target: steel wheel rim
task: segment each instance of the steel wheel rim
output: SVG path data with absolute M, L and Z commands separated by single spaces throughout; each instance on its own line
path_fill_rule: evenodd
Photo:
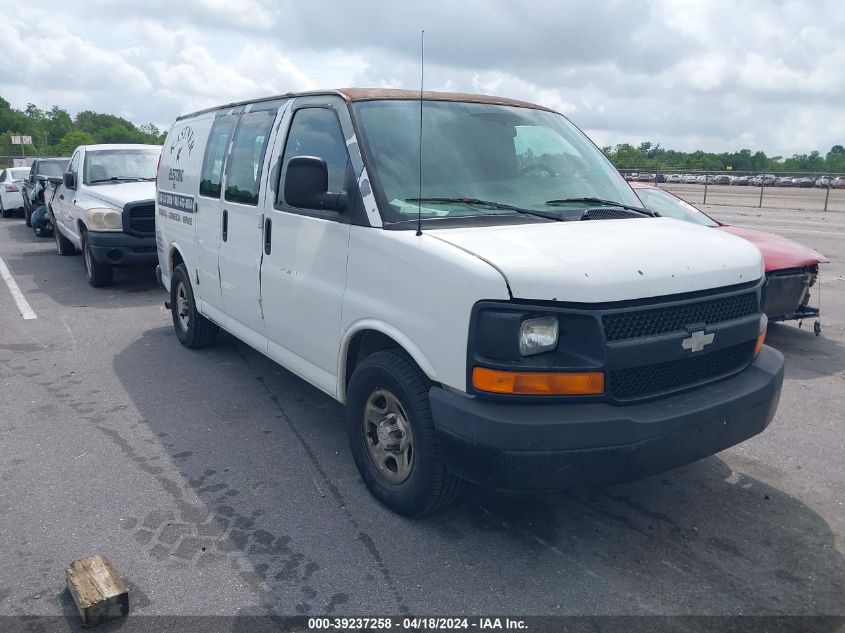
M 365 404 L 362 419 L 362 434 L 369 458 L 381 476 L 391 484 L 395 485 L 403 483 L 410 475 L 413 469 L 415 460 L 415 450 L 412 431 L 405 411 L 398 399 L 388 390 L 381 388 L 371 393 Z
M 184 283 L 180 281 L 177 286 L 176 293 L 176 303 L 177 317 L 181 328 L 184 332 L 188 331 L 190 315 L 188 298 L 186 289 Z

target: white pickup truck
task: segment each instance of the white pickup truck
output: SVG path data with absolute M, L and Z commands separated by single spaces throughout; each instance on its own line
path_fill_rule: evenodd
M 114 267 L 139 266 L 154 266 L 157 261 L 154 226 L 155 173 L 161 150 L 161 146 L 133 144 L 104 144 L 77 147 L 56 191 L 48 200 L 57 250 L 60 255 L 71 255 L 80 250 L 83 254 L 86 276 L 90 285 L 96 287 L 108 285 L 112 282 Z
M 187 347 L 209 346 L 222 327 L 347 406 L 347 431 L 352 454 L 364 482 L 379 500 L 401 514 L 418 515 L 441 507 L 456 495 L 463 480 L 505 490 L 554 490 L 581 483 L 603 485 L 666 470 L 712 454 L 763 431 L 775 414 L 783 378 L 783 356 L 763 344 L 767 322 L 759 304 L 765 271 L 758 248 L 732 235 L 650 213 L 599 150 L 564 116 L 535 104 L 481 95 L 358 89 L 285 95 L 222 106 L 178 118 L 167 136 L 158 173 L 156 227 L 160 281 L 169 292 L 176 337 Z

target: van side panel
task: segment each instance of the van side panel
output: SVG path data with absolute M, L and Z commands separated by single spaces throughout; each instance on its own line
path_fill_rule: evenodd
M 183 260 L 193 281 L 195 294 L 200 300 L 203 288 L 196 285 L 197 255 L 195 245 L 196 224 L 198 217 L 195 205 L 198 189 L 204 148 L 212 120 L 209 115 L 196 119 L 179 120 L 169 131 L 163 147 L 157 177 L 156 210 L 156 241 L 163 282 L 168 289 L 172 275 L 171 262 L 176 251 Z M 202 218 L 207 222 L 213 219 Z
M 473 305 L 481 299 L 506 300 L 510 298 L 505 280 L 498 271 L 482 260 L 429 235 L 416 236 L 414 231 L 397 231 L 351 226 L 347 271 L 347 286 L 344 298 L 342 320 L 342 350 L 346 350 L 351 338 L 364 327 L 380 330 L 401 344 L 431 380 L 461 390 L 466 390 L 466 356 L 469 322 Z M 345 402 L 345 353 L 340 353 L 338 373 L 338 399 Z

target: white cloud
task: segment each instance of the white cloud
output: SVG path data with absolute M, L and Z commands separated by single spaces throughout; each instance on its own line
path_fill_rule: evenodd
M 152 121 L 166 128 L 178 114 L 228 101 L 295 90 L 352 85 L 417 87 L 419 82 L 419 31 L 426 28 L 426 85 L 432 89 L 486 92 L 535 101 L 566 113 L 600 144 L 648 140 L 675 149 L 733 150 L 742 147 L 784 155 L 826 149 L 845 138 L 845 123 L 837 108 L 845 97 L 845 16 L 836 0 L 807 3 L 794 0 L 652 0 L 648 3 L 615 0 L 599 3 L 540 1 L 530 4 L 499 0 L 381 2 L 372 0 L 303 3 L 296 0 L 153 0 L 132 5 L 116 0 L 93 0 L 82 11 L 59 0 L 44 0 L 35 11 L 21 4 L 8 8 L 0 27 L 0 93 L 18 108 L 28 103 L 121 113 L 137 122 Z

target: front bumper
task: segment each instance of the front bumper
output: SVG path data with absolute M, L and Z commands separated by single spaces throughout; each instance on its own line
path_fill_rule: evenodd
M 784 363 L 782 354 L 766 346 L 747 369 L 734 377 L 662 399 L 623 406 L 600 403 L 504 403 L 476 398 L 437 387 L 430 389 L 431 407 L 440 449 L 450 471 L 478 484 L 495 489 L 513 491 L 551 491 L 582 485 L 603 485 L 633 480 L 687 464 L 739 443 L 765 430 L 776 412 L 783 380 Z
M 89 231 L 86 236 L 94 258 L 98 263 L 110 264 L 114 266 L 151 266 L 158 263 L 155 235 L 141 237 L 121 232 L 99 232 Z

